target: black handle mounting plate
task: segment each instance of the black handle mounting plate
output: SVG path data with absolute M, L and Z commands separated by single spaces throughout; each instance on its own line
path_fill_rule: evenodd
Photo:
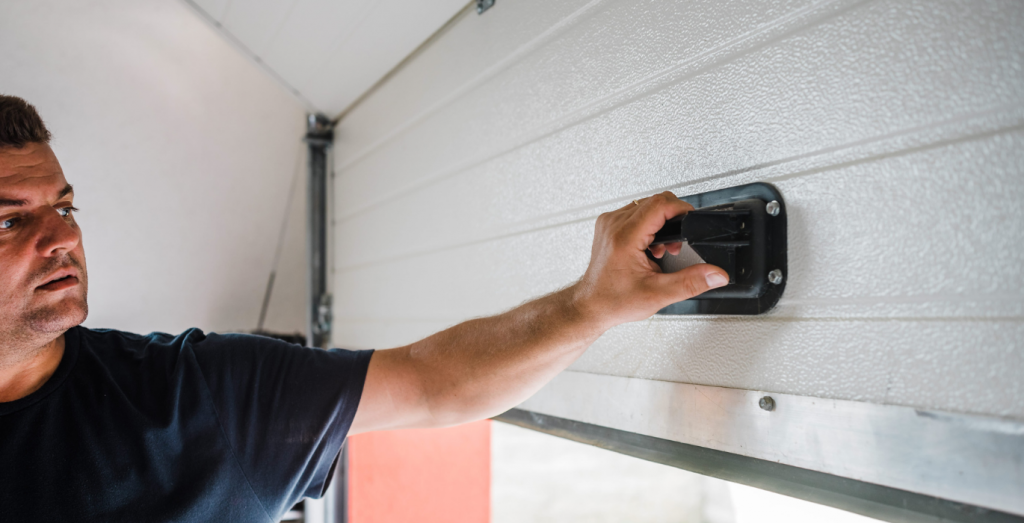
M 670 305 L 657 313 L 667 315 L 719 314 L 734 315 L 754 315 L 766 312 L 776 305 L 782 295 L 789 276 L 787 263 L 786 208 L 782 195 L 775 187 L 766 183 L 756 183 L 703 193 L 679 197 L 696 208 L 690 215 L 689 224 L 685 218 L 670 220 L 656 236 L 654 244 L 675 241 L 685 238 L 693 249 L 706 261 L 720 266 L 730 274 L 730 285 L 712 290 L 692 299 Z M 777 202 L 778 212 L 773 216 L 766 211 L 767 202 Z M 668 259 L 654 260 L 664 268 Z M 782 278 L 768 278 L 772 271 Z

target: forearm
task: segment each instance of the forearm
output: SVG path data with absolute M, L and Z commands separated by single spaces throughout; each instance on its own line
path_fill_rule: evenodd
M 670 303 L 685 300 L 714 287 L 725 285 L 729 278 L 723 270 L 702 263 L 672 274 L 664 274 L 646 255 L 661 256 L 667 251 L 677 254 L 680 247 L 651 246 L 657 231 L 671 218 L 693 209 L 669 193 L 663 193 L 598 217 L 590 266 L 577 284 L 499 315 L 465 322 L 409 346 L 376 352 L 371 359 L 363 393 L 350 433 L 401 428 L 446 426 L 493 416 L 521 403 L 574 361 L 607 329 L 620 323 L 644 319 Z
M 415 343 L 407 348 L 409 358 L 420 377 L 424 400 L 434 426 L 446 426 L 496 415 L 522 402 L 579 357 L 607 328 L 595 314 L 580 309 L 578 286 L 573 286 L 529 302 L 500 315 L 467 321 Z

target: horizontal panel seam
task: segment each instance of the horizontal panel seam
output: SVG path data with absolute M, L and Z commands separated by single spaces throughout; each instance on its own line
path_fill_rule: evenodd
M 654 193 L 696 186 L 798 161 L 822 157 L 868 145 L 883 143 L 898 137 L 904 137 L 940 127 L 1010 110 L 1020 111 L 1024 106 L 1002 106 L 979 113 L 959 117 L 940 123 L 917 127 L 801 155 L 717 174 L 640 193 L 626 195 L 615 199 L 588 205 L 503 226 L 508 232 L 491 236 L 485 236 L 422 250 L 402 254 L 403 259 L 413 258 L 534 233 L 595 220 L 602 209 L 611 209 L 624 204 L 637 197 L 646 196 Z M 970 133 L 939 140 L 929 141 L 913 147 L 907 147 L 892 151 L 884 151 L 847 161 L 828 164 L 759 180 L 770 183 L 819 174 L 862 164 L 913 154 L 960 143 L 988 138 L 1024 129 L 1023 114 L 1018 119 L 1012 124 L 978 133 Z M 337 267 L 337 272 L 356 270 L 367 266 L 386 264 L 390 262 L 388 257 Z M 538 226 L 531 225 L 564 216 L 570 216 L 588 211 L 596 211 L 579 218 L 560 221 Z
M 346 221 L 396 197 L 415 192 L 438 182 L 597 117 L 644 98 L 688 79 L 713 70 L 748 54 L 752 51 L 794 35 L 828 19 L 839 15 L 859 5 L 874 0 L 829 0 L 794 12 L 762 26 L 760 30 L 742 35 L 637 82 L 594 100 L 556 119 L 536 127 L 503 145 L 440 169 L 400 188 L 376 198 L 368 199 L 363 205 L 344 212 L 339 220 Z M 786 24 L 809 13 L 823 10 L 827 7 L 835 8 L 789 28 Z M 783 28 L 778 34 L 769 34 L 771 29 Z M 350 167 L 346 165 L 338 171 L 343 171 Z M 741 44 L 753 44 L 745 47 Z
M 508 68 L 542 48 L 549 41 L 554 39 L 560 34 L 570 29 L 594 8 L 606 1 L 604 0 L 592 0 L 582 7 L 510 53 L 504 58 L 496 62 L 437 102 L 424 109 L 357 153 L 346 163 L 339 167 L 338 172 L 343 171 L 361 162 L 381 147 L 414 127 L 419 123 L 467 94 L 479 88 Z

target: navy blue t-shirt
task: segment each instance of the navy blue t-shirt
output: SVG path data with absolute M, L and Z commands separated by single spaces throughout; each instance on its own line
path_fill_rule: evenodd
M 144 336 L 116 331 L 75 327 L 66 333 L 65 352 L 57 370 L 41 389 L 22 399 L 0 404 L 0 520 L 25 522 L 66 521 L 127 522 L 172 521 L 277 522 L 292 505 L 304 497 L 319 497 L 355 415 L 372 351 L 315 350 L 260 336 L 208 334 L 194 328 L 177 336 L 156 333 Z

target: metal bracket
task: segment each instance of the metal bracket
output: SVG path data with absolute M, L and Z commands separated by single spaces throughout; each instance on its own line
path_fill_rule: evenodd
M 478 14 L 482 14 L 494 5 L 496 0 L 477 0 L 477 10 Z
M 304 139 L 308 147 L 309 176 L 307 199 L 307 244 L 309 268 L 308 278 L 308 310 L 307 343 L 312 347 L 325 348 L 330 340 L 331 316 L 330 318 L 331 305 L 328 282 L 328 234 L 327 230 L 328 208 L 328 157 L 327 152 L 333 142 L 333 122 L 323 114 L 309 114 L 307 122 L 307 133 Z
M 316 324 L 313 331 L 325 340 L 329 340 L 332 328 L 332 294 L 322 294 L 317 313 Z

